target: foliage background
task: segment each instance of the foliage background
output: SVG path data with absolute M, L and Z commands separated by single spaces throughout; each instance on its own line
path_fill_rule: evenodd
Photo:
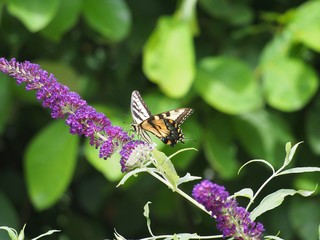
M 225 0 L 174 1 L 170 0 L 89 0 L 64 1 L 60 0 L 1 0 L 0 55 L 9 59 L 13 57 L 20 61 L 28 60 L 39 64 L 95 107 L 106 114 L 114 124 L 130 129 L 130 115 L 129 106 L 131 91 L 138 89 L 154 114 L 177 107 L 193 107 L 195 112 L 182 127 L 188 141 L 172 149 L 159 143 L 159 147 L 168 153 L 183 147 L 196 147 L 200 151 L 181 154 L 176 163 L 181 175 L 187 172 L 210 179 L 226 186 L 230 193 L 246 187 L 257 189 L 270 174 L 263 166 L 253 165 L 237 176 L 238 167 L 252 158 L 262 158 L 278 166 L 283 162 L 285 142 L 303 141 L 294 162 L 295 166 L 319 166 L 320 142 L 319 56 L 320 46 L 320 1 L 279 0 L 275 1 Z M 61 229 L 63 233 L 50 237 L 54 239 L 97 239 L 112 238 L 114 228 L 129 239 L 148 236 L 145 220 L 142 214 L 144 203 L 152 201 L 151 216 L 154 233 L 167 234 L 177 232 L 196 232 L 203 235 L 216 234 L 213 221 L 149 176 L 142 175 L 119 189 L 115 188 L 120 177 L 118 155 L 106 161 L 97 158 L 97 153 L 85 140 L 69 134 L 62 121 L 53 121 L 31 93 L 16 85 L 12 79 L 0 74 L 0 224 L 20 229 L 27 222 L 26 236 L 34 237 L 49 229 Z M 300 197 L 288 198 L 280 208 L 267 213 L 258 220 L 264 223 L 268 234 L 276 234 L 279 230 L 283 239 L 316 239 L 320 219 L 319 192 L 306 199 Z M 320 178 L 316 173 L 296 176 L 285 176 L 271 183 L 262 194 L 267 194 L 279 188 L 313 189 Z M 190 183 L 184 190 L 190 192 L 193 187 Z M 0 232 L 0 239 L 7 239 L 4 232 Z

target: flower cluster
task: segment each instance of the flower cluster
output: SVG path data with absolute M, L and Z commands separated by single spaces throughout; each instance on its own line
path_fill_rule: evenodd
M 134 141 L 131 141 L 124 145 L 121 151 L 120 152 L 121 158 L 120 162 L 121 166 L 121 171 L 123 172 L 127 172 L 135 168 L 143 166 L 143 164 L 149 160 L 150 160 L 150 156 L 151 152 L 154 148 L 154 146 L 148 144 L 148 143 L 138 140 Z
M 17 80 L 17 84 L 26 83 L 26 90 L 35 90 L 37 99 L 42 102 L 42 106 L 50 109 L 52 118 L 66 118 L 66 123 L 70 128 L 70 133 L 74 134 L 83 135 L 90 139 L 90 144 L 99 149 L 99 157 L 106 159 L 112 155 L 117 149 L 131 140 L 127 133 L 121 128 L 117 126 L 113 126 L 108 118 L 103 114 L 98 112 L 92 107 L 87 104 L 77 93 L 70 91 L 68 87 L 59 83 L 54 76 L 46 71 L 41 69 L 39 65 L 31 63 L 27 61 L 23 62 L 18 62 L 14 59 L 8 61 L 4 58 L 0 58 L 0 71 L 1 71 L 13 77 Z
M 201 204 L 209 211 L 211 211 L 212 215 L 216 220 L 218 230 L 222 232 L 224 237 L 233 237 L 234 239 L 245 240 L 243 239 L 257 240 L 262 238 L 262 233 L 264 230 L 263 224 L 259 223 L 252 222 L 247 211 L 243 208 L 239 207 L 235 199 L 229 197 L 229 193 L 226 191 L 224 187 L 213 183 L 207 180 L 204 180 L 193 188 L 192 194 L 193 198 Z

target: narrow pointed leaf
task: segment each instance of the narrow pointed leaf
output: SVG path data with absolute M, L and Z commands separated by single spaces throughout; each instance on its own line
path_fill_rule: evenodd
M 295 167 L 297 168 L 293 168 L 286 170 L 285 170 L 278 174 L 279 175 L 294 174 L 299 173 L 316 172 L 320 172 L 320 168 L 318 167 Z
M 253 222 L 258 216 L 259 216 L 265 212 L 266 212 L 275 208 L 281 205 L 284 200 L 285 197 L 290 195 L 291 196 L 298 194 L 305 197 L 310 196 L 314 191 L 301 190 L 287 189 L 281 189 L 265 197 L 255 209 L 251 212 L 250 217 Z

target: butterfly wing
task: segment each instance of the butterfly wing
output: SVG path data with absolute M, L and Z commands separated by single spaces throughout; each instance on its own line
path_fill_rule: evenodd
M 132 126 L 135 132 L 136 131 L 146 142 L 151 143 L 151 139 L 147 132 L 143 131 L 140 124 L 144 121 L 152 116 L 150 111 L 143 100 L 140 94 L 137 90 L 136 90 L 132 92 L 131 101 L 131 112 L 133 121 Z
M 135 124 L 139 124 L 152 116 L 150 111 L 143 100 L 140 94 L 137 90 L 136 90 L 132 92 L 131 101 L 131 112 L 133 120 L 133 121 Z
M 168 145 L 173 146 L 179 141 L 183 142 L 184 138 L 184 135 L 181 130 L 180 126 L 185 120 L 193 111 L 193 109 L 187 108 L 180 108 L 166 112 L 165 112 L 152 116 L 141 123 L 140 125 L 142 129 L 150 132 L 157 136 L 163 142 Z

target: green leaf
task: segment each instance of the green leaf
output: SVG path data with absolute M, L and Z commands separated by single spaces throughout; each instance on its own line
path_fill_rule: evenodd
M 42 234 L 39 236 L 35 238 L 31 239 L 32 240 L 37 240 L 45 236 L 52 235 L 53 233 L 60 232 L 60 230 L 49 230 L 49 231 L 43 234 Z
M 82 5 L 82 0 L 73 0 L 71 1 L 60 1 L 60 4 L 57 13 L 53 19 L 41 33 L 45 36 L 53 40 L 58 41 L 63 37 L 63 35 L 75 25 L 78 19 Z
M 231 114 L 237 114 L 247 112 L 262 107 L 262 99 L 258 83 L 254 78 L 252 72 L 246 64 L 240 60 L 229 57 L 209 57 L 201 60 L 198 66 L 195 84 L 197 90 L 200 96 L 211 106 L 223 112 Z
M 84 146 L 84 153 L 87 159 L 91 165 L 104 175 L 105 178 L 112 182 L 117 181 L 121 178 L 123 174 L 121 172 L 120 158 L 119 154 L 114 154 L 109 158 L 106 160 L 99 158 L 99 149 L 95 149 L 94 146 L 90 146 L 89 140 L 87 140 Z
M 128 7 L 125 1 L 121 0 L 92 0 L 88 1 L 83 1 L 83 11 L 85 19 L 90 26 L 97 31 L 106 38 L 114 42 L 122 41 L 128 34 L 130 29 L 131 23 L 131 15 Z
M 278 175 L 295 174 L 299 173 L 316 172 L 320 172 L 320 168 L 318 167 L 295 167 L 297 168 L 293 168 L 286 170 L 285 170 L 278 174 Z
M 284 200 L 285 197 L 290 195 L 291 196 L 298 194 L 305 197 L 310 196 L 314 191 L 301 190 L 287 189 L 281 189 L 279 190 L 266 196 L 255 209 L 251 212 L 250 217 L 253 222 L 256 218 L 265 212 L 266 212 L 275 208 L 281 205 Z
M 18 236 L 18 240 L 24 240 L 25 236 L 24 230 L 25 231 L 26 224 L 25 223 L 22 229 L 21 229 Z
M 286 122 L 279 116 L 263 110 L 254 112 L 241 115 L 234 118 L 233 124 L 238 138 L 245 149 L 250 153 L 253 158 L 261 158 L 265 159 L 273 165 L 279 166 L 280 162 L 278 157 L 283 155 L 283 145 L 294 138 Z
M 171 161 L 164 153 L 159 151 L 155 149 L 154 151 L 153 149 L 153 155 L 157 163 L 157 169 L 161 171 L 166 177 L 170 183 L 171 183 L 174 188 L 178 185 L 179 177 Z
M 285 240 L 281 238 L 280 237 L 268 235 L 269 236 L 264 236 L 264 239 L 269 240 L 267 239 L 278 240 Z
M 151 236 L 154 236 L 151 229 L 151 221 L 149 215 L 150 211 L 149 210 L 149 205 L 152 203 L 149 201 L 145 204 L 144 209 L 144 210 L 143 214 L 147 221 L 147 224 L 148 230 Z
M 1 226 L 0 229 L 1 231 L 1 229 L 7 231 L 8 234 L 11 240 L 18 240 L 18 236 L 16 235 L 18 235 L 15 229 L 3 226 Z
M 217 116 L 213 117 L 213 123 L 210 118 L 206 128 L 205 135 L 203 139 L 204 143 L 204 152 L 207 160 L 212 168 L 224 179 L 228 179 L 233 178 L 236 174 L 239 167 L 237 160 L 236 153 L 237 155 L 237 149 L 233 141 L 233 136 L 231 131 L 229 127 L 230 126 L 228 118 L 222 115 Z
M 263 87 L 267 102 L 273 107 L 279 110 L 289 112 L 298 110 L 304 107 L 316 93 L 318 86 L 318 79 L 316 74 L 313 69 L 300 60 L 287 58 L 279 58 L 265 65 L 264 66 L 262 75 L 263 79 Z
M 25 167 L 28 190 L 32 202 L 35 207 L 40 210 L 43 210 L 53 205 L 62 195 L 68 186 L 72 178 L 76 162 L 77 156 L 79 138 L 68 133 L 67 126 L 61 121 L 57 122 L 54 122 L 48 126 L 35 136 L 28 146 L 25 157 Z
M 14 207 L 6 196 L 0 191 L 0 226 L 6 225 L 15 228 L 19 225 L 18 215 Z M 0 231 L 0 239 L 3 240 L 9 239 L 8 238 L 7 234 L 8 235 L 10 231 L 6 230 L 8 231 L 8 234 L 2 231 Z
M 49 23 L 54 17 L 58 9 L 60 2 L 59 0 L 34 0 L 30 1 L 22 0 L 9 0 L 8 3 L 8 11 L 14 16 L 21 20 L 26 27 L 32 32 L 36 32 L 46 27 Z
M 311 107 L 307 109 L 306 120 L 305 126 L 306 130 L 307 138 L 307 144 L 308 142 L 314 154 L 319 155 L 320 155 L 320 130 L 319 126 L 320 118 L 320 99 L 318 95 Z
M 231 2 L 233 1 L 215 0 L 200 0 L 199 3 L 201 7 L 213 17 L 216 18 L 216 17 L 221 18 L 226 20 L 232 24 L 237 25 L 242 25 L 247 24 L 252 20 L 253 16 L 252 10 L 249 7 L 245 1 L 239 1 Z
M 262 52 L 260 59 L 260 67 L 264 72 L 264 68 L 265 64 L 268 70 L 268 64 L 273 64 L 273 61 L 280 59 L 286 58 L 288 55 L 292 46 L 293 38 L 292 33 L 289 31 L 283 31 L 279 34 L 275 35 L 273 39 L 266 45 Z
M 245 188 L 239 191 L 234 193 L 234 196 L 237 197 L 239 196 L 244 197 L 251 199 L 252 199 L 254 194 L 252 189 L 250 188 Z
M 182 21 L 172 17 L 161 17 L 158 22 L 156 28 L 146 43 L 143 54 L 143 68 L 144 72 L 151 81 L 157 84 L 163 92 L 172 97 L 177 98 L 184 96 L 189 90 L 193 82 L 195 73 L 195 60 L 192 33 L 187 21 Z
M 284 166 L 287 166 L 292 160 L 294 156 L 298 146 L 303 142 L 300 142 L 296 144 L 292 147 L 291 148 L 291 144 L 289 141 L 286 145 L 285 149 L 286 151 L 286 155 L 284 163 Z
M 295 13 L 291 21 L 288 26 L 288 29 L 293 32 L 294 37 L 297 42 L 301 42 L 314 50 L 320 52 L 320 42 L 317 40 L 320 39 L 320 14 L 319 16 L 320 8 L 320 1 L 311 1 L 304 4 L 297 8 Z
M 201 177 L 195 176 L 191 176 L 190 173 L 188 173 L 183 177 L 179 178 L 177 185 L 181 185 L 180 184 L 192 181 L 201 179 Z
M 0 76 L 0 113 L 1 111 L 0 118 L 0 136 L 10 116 L 11 98 L 11 96 L 9 88 L 9 81 L 12 81 L 12 79 L 10 79 L 6 76 L 2 74 Z

